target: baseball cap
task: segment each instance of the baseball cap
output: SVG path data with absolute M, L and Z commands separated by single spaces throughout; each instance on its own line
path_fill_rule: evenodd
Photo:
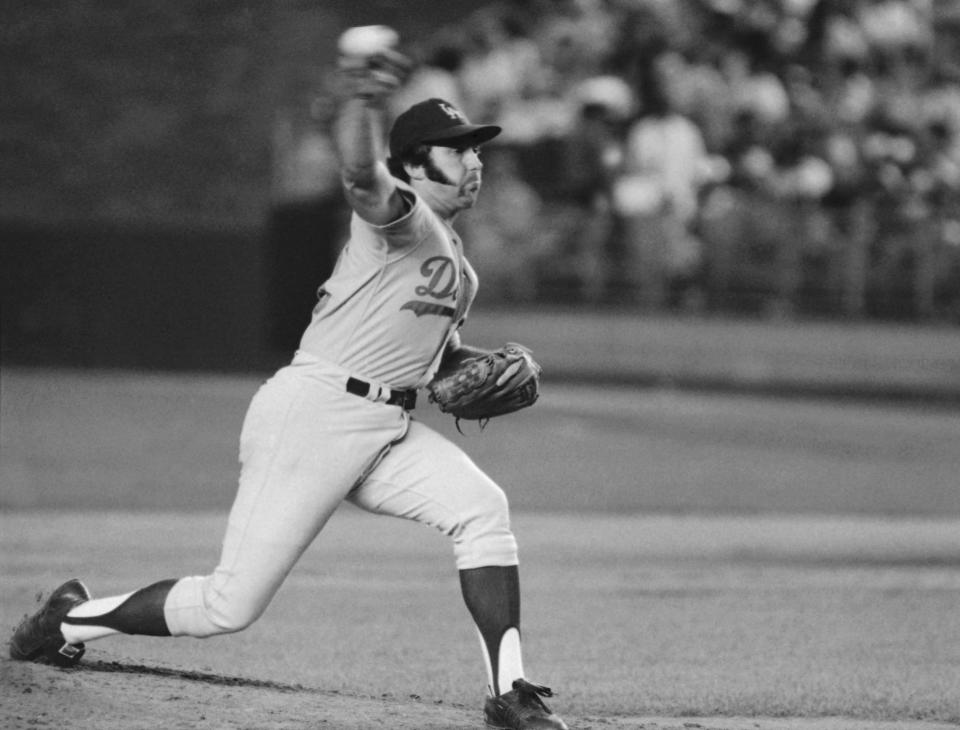
M 405 151 L 418 144 L 426 144 L 436 146 L 455 147 L 482 144 L 494 138 L 501 132 L 501 127 L 494 125 L 471 125 L 465 115 L 452 104 L 440 98 L 431 98 L 413 105 L 397 117 L 392 126 L 389 137 L 389 150 L 392 157 L 397 158 Z

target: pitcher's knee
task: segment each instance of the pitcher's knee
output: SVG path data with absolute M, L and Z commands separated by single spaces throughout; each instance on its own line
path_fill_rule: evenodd
M 510 526 L 508 501 L 503 491 L 495 486 L 480 499 L 471 504 L 462 514 L 457 530 L 453 533 L 456 563 L 459 570 L 496 565 L 514 565 L 518 562 L 516 541 Z
M 224 634 L 238 632 L 244 630 L 256 621 L 262 613 L 262 608 L 221 594 L 211 599 L 207 609 L 207 613 L 211 623 L 219 629 L 218 633 Z
M 175 636 L 190 636 L 200 638 L 238 632 L 248 627 L 261 615 L 266 603 L 246 599 L 237 591 L 222 583 L 215 574 L 208 576 L 197 576 L 181 579 L 172 588 L 164 606 L 165 618 L 171 634 Z

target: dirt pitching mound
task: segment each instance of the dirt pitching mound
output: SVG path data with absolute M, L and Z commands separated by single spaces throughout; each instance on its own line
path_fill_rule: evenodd
M 475 728 L 482 725 L 478 709 L 422 702 L 417 697 L 362 697 L 291 684 L 285 684 L 174 668 L 146 666 L 130 661 L 91 661 L 69 670 L 49 666 L 4 660 L 0 667 L 4 695 L 8 697 L 0 710 L 0 728 L 72 728 L 76 730 L 119 730 L 163 728 L 236 728 L 265 730 L 316 727 L 350 729 L 390 727 L 402 730 L 418 728 Z
M 332 728 L 346 730 L 389 727 L 395 730 L 451 730 L 483 728 L 479 708 L 439 702 L 427 703 L 418 697 L 362 696 L 303 686 L 161 666 L 148 666 L 124 659 L 83 662 L 77 669 L 66 669 L 5 659 L 0 660 L 0 727 L 15 730 L 39 728 L 71 728 L 75 730 L 169 730 L 174 728 L 268 730 L 298 728 Z M 919 722 L 877 722 L 831 718 L 670 718 L 648 717 L 586 717 L 568 719 L 572 730 L 628 729 L 672 730 L 935 730 L 949 725 Z

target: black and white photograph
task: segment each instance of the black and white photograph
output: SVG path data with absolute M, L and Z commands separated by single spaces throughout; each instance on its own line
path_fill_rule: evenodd
M 62 730 L 946 730 L 960 727 L 960 0 L 113 0 L 13 1 L 0 25 L 4 87 L 0 103 L 0 728 Z

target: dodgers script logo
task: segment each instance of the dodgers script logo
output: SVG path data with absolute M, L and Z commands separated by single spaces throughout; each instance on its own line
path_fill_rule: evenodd
M 442 303 L 443 300 L 454 300 L 457 292 L 457 272 L 455 264 L 451 258 L 444 256 L 434 256 L 425 260 L 421 266 L 420 273 L 426 278 L 426 283 L 415 288 L 415 295 L 422 297 L 430 297 L 436 301 L 429 301 L 411 300 L 402 305 L 401 310 L 410 310 L 418 317 L 426 315 L 448 316 L 452 318 L 455 314 L 455 308 Z

